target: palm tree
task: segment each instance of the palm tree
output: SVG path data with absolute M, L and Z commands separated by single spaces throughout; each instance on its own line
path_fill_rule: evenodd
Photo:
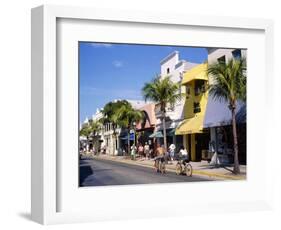
M 240 173 L 240 169 L 238 155 L 238 142 L 236 126 L 236 118 L 235 116 L 237 100 L 246 101 L 246 60 L 243 58 L 239 59 L 232 59 L 228 61 L 228 63 L 221 62 L 209 65 L 207 70 L 208 74 L 214 79 L 214 84 L 210 85 L 209 89 L 209 93 L 213 96 L 215 100 L 224 101 L 228 102 L 228 108 L 230 109 L 232 116 L 233 141 L 234 143 L 234 166 L 233 173 L 238 174 Z
M 93 143 L 93 147 L 96 149 L 98 141 L 97 135 L 101 129 L 101 123 L 98 121 L 90 119 L 88 123 L 88 125 L 90 128 L 91 133 L 90 134 L 92 137 Z
M 91 133 L 94 135 L 101 130 L 101 125 L 99 121 L 95 121 L 91 119 L 89 120 L 89 124 L 91 131 Z
M 88 123 L 84 124 L 83 123 L 82 129 L 81 127 L 79 134 L 80 132 L 80 136 L 83 136 L 87 138 L 88 139 L 91 133 L 91 128 Z
M 82 127 L 79 132 L 79 135 L 82 136 L 86 137 L 87 143 L 87 147 L 89 144 L 89 138 L 92 132 L 92 129 L 90 125 L 90 121 L 87 121 L 89 122 L 83 124 Z
M 168 106 L 173 107 L 176 102 L 181 99 L 182 93 L 179 93 L 180 85 L 177 83 L 173 83 L 168 76 L 163 78 L 157 77 L 153 80 L 151 82 L 145 83 L 144 87 L 142 88 L 142 92 L 145 99 L 145 101 L 150 100 L 154 101 L 155 103 L 160 105 L 160 110 L 162 114 L 163 133 L 164 139 L 164 146 L 166 150 L 167 148 L 166 125 L 166 113 Z
M 117 121 L 117 123 L 120 127 L 125 128 L 127 129 L 128 133 L 128 154 L 130 150 L 130 131 L 132 128 L 136 128 L 134 127 L 134 123 L 137 123 L 141 121 L 143 117 L 143 115 L 141 111 L 137 110 L 134 109 L 131 104 L 128 103 L 121 106 L 117 111 L 115 115 L 116 116 L 115 118 Z M 134 136 L 136 131 L 134 129 Z
M 120 107 L 124 105 L 128 105 L 129 103 L 128 101 L 124 100 L 117 100 L 119 101 L 115 101 L 107 103 L 102 110 L 103 117 L 98 121 L 103 125 L 110 124 L 112 125 L 113 133 L 114 138 L 116 139 L 116 130 L 118 126 L 118 118 L 116 115 L 117 112 Z M 113 147 L 114 151 L 116 149 L 115 142 L 113 143 Z

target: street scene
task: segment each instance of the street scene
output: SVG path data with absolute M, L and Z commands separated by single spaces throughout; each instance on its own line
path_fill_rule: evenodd
M 81 160 L 80 165 L 80 186 L 92 186 L 115 185 L 145 184 L 161 183 L 184 182 L 207 181 L 212 179 L 195 176 L 191 177 L 183 176 L 178 176 L 172 172 L 168 172 L 164 174 L 159 173 L 155 173 L 152 168 L 139 165 L 135 165 L 127 163 L 115 161 L 105 160 L 100 158 L 96 158 L 93 160 L 89 159 L 85 159 Z
M 96 186 L 144 184 L 236 180 L 245 180 L 247 175 L 246 132 L 246 67 L 247 49 L 174 46 L 125 44 L 84 42 L 79 42 L 79 115 L 80 119 L 79 142 L 79 186 Z

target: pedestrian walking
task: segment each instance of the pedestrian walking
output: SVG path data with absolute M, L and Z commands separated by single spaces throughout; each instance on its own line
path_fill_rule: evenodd
M 137 149 L 135 145 L 132 145 L 131 148 L 131 159 L 134 160 L 135 160 L 135 157 Z
M 170 158 L 172 162 L 174 159 L 174 158 L 176 146 L 172 143 L 169 147 Z
M 138 147 L 138 153 L 140 157 L 143 157 L 144 155 L 144 148 L 141 143 Z
M 149 159 L 150 158 L 149 154 L 150 156 L 150 148 L 147 142 L 146 141 L 144 148 L 144 153 L 146 158 Z

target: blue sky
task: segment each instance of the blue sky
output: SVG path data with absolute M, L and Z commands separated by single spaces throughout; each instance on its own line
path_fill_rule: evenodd
M 156 75 L 160 73 L 160 61 L 175 50 L 179 51 L 180 59 L 196 63 L 203 63 L 207 58 L 207 50 L 204 48 L 184 47 L 170 46 L 144 45 L 119 44 L 105 43 L 79 42 L 79 72 L 80 94 L 80 123 L 84 121 L 86 117 L 91 117 L 97 108 L 102 108 L 108 102 L 115 99 L 120 99 L 143 100 L 141 90 L 145 82 L 151 81 Z

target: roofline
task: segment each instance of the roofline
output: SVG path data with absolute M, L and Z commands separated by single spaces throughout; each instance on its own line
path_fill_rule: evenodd
M 168 61 L 169 60 L 177 54 L 179 54 L 179 51 L 175 51 L 173 52 L 160 61 L 160 63 L 161 65 Z

